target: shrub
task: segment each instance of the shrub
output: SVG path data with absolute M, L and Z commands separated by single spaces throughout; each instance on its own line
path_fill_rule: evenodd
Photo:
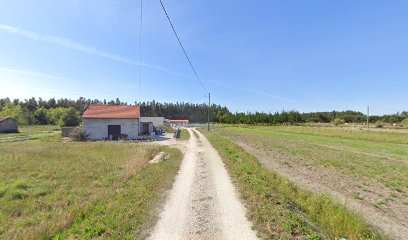
M 72 140 L 80 142 L 82 141 L 86 141 L 88 139 L 89 135 L 89 133 L 88 135 L 85 131 L 78 129 L 74 131 L 69 135 Z
M 379 121 L 377 121 L 375 125 L 376 128 L 383 128 L 384 124 L 383 122 Z
M 338 125 L 343 124 L 346 122 L 344 120 L 339 118 L 335 118 L 333 121 L 333 124 Z
M 408 117 L 406 118 L 405 119 L 401 121 L 401 123 L 404 127 L 408 127 Z

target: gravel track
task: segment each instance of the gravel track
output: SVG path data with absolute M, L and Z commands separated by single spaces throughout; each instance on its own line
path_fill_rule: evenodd
M 159 220 L 152 233 L 149 239 L 243 239 L 257 239 L 256 232 L 251 229 L 251 224 L 245 217 L 245 209 L 238 198 L 232 183 L 219 155 L 206 138 L 196 130 L 188 129 L 190 135 L 190 139 L 187 144 L 185 155 L 175 182 L 164 207 Z M 198 140 L 193 131 L 200 135 Z

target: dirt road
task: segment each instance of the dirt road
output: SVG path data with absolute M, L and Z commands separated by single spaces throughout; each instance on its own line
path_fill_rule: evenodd
M 251 223 L 245 218 L 245 209 L 239 200 L 235 190 L 219 155 L 206 138 L 198 131 L 189 129 L 190 135 L 190 139 L 187 144 L 185 155 L 180 169 L 172 190 L 169 195 L 160 218 L 149 239 L 257 239 L 255 231 L 251 230 Z M 197 133 L 198 138 L 193 132 Z

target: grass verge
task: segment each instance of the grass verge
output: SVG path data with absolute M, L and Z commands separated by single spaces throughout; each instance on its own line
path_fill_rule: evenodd
M 383 237 L 368 225 L 365 222 L 360 216 L 351 212 L 340 204 L 335 202 L 329 197 L 301 189 L 287 179 L 262 167 L 256 158 L 231 141 L 217 133 L 207 133 L 203 131 L 215 148 L 216 148 L 223 159 L 230 174 L 237 185 L 241 196 L 248 210 L 249 218 L 255 223 L 255 227 L 264 239 L 289 239 L 293 238 L 308 239 L 318 239 L 322 238 L 335 239 L 342 237 L 349 239 L 382 239 Z
M 181 129 L 180 138 L 178 140 L 182 141 L 186 141 L 189 140 L 190 136 L 190 134 L 188 130 L 186 129 Z
M 0 210 L 0 239 L 87 239 L 91 238 L 112 239 L 141 239 L 145 237 L 146 230 L 153 226 L 157 214 L 155 210 L 163 196 L 163 192 L 170 189 L 182 157 L 180 150 L 153 145 L 126 143 L 109 143 L 103 142 L 89 143 L 58 142 L 30 141 L 26 142 L 6 143 L 0 145 Z M 167 153 L 169 157 L 157 164 L 148 164 L 149 160 L 160 151 Z

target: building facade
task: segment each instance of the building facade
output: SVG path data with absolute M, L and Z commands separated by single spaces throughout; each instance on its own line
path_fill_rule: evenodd
M 129 139 L 137 139 L 140 134 L 140 106 L 127 106 L 105 105 L 101 105 L 90 105 L 85 111 L 82 117 L 83 119 L 83 131 L 87 134 L 89 139 L 96 140 L 101 140 L 108 139 L 106 140 Z

